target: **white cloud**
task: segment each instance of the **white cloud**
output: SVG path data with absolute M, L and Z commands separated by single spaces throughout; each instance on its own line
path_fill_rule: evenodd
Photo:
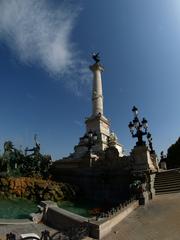
M 71 40 L 71 33 L 80 9 L 74 6 L 68 6 L 64 4 L 53 5 L 51 0 L 0 0 L 0 40 L 5 42 L 13 51 L 24 64 L 38 64 L 50 74 L 59 79 L 69 76 L 66 86 L 72 89 L 73 88 L 79 95 L 80 86 L 87 83 L 89 76 L 89 72 L 87 68 L 87 63 L 81 59 L 79 52 L 75 45 Z M 74 80 L 71 80 L 73 76 Z

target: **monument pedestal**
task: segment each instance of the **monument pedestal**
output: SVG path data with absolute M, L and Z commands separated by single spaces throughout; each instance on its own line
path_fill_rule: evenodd
M 131 152 L 131 157 L 132 157 L 134 161 L 133 162 L 133 171 L 137 172 L 146 171 L 156 172 L 157 171 L 152 161 L 149 149 L 147 149 L 149 148 L 145 145 L 141 146 L 135 146 L 133 150 Z
M 134 175 L 138 177 L 143 177 L 141 176 L 146 175 L 147 179 L 146 180 L 147 188 L 145 192 L 142 194 L 144 194 L 141 200 L 140 199 L 140 204 L 147 203 L 148 200 L 153 198 L 155 194 L 154 185 L 155 173 L 157 172 L 157 168 L 156 165 L 153 160 L 149 150 L 147 146 L 145 145 L 141 146 L 135 146 L 131 153 L 131 158 L 132 156 L 133 162 L 132 171 Z
M 107 118 L 100 113 L 98 115 L 93 117 L 87 118 L 85 122 L 86 126 L 86 130 L 87 134 L 90 130 L 91 131 L 96 133 L 98 137 L 98 141 L 97 142 L 93 147 L 92 149 L 96 152 L 102 151 L 106 149 L 108 146 L 108 138 L 110 135 L 110 124 Z

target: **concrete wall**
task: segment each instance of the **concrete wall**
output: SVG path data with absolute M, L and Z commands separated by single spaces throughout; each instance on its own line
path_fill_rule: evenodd
M 106 220 L 101 223 L 96 222 L 96 225 L 94 222 L 94 224 L 90 222 L 90 227 L 91 231 L 90 232 L 90 236 L 96 239 L 101 239 L 105 237 L 106 236 L 111 233 L 113 227 L 117 225 L 119 223 L 126 217 L 134 210 L 139 206 L 139 205 L 138 201 L 136 201 L 130 204 L 119 213 L 118 213 L 114 216 L 113 216 L 109 219 Z
M 80 226 L 83 222 L 88 222 L 88 219 L 73 213 L 65 210 L 61 208 L 57 207 L 50 207 L 47 209 L 46 216 L 46 223 L 47 225 L 55 228 L 60 230 L 61 229 L 67 229 L 72 227 L 76 227 Z
M 48 207 L 44 219 L 46 219 L 46 224 L 59 230 L 66 229 L 73 227 L 77 227 L 81 225 L 82 223 L 86 223 L 89 229 L 89 236 L 94 238 L 97 239 L 101 239 L 107 235 L 111 233 L 113 227 L 116 225 L 132 212 L 135 209 L 139 206 L 138 201 L 134 201 L 118 213 L 114 214 L 114 215 L 107 219 L 103 219 L 99 221 L 96 221 L 92 219 L 88 219 L 84 217 L 78 215 L 65 210 L 58 207 L 52 206 L 54 205 Z

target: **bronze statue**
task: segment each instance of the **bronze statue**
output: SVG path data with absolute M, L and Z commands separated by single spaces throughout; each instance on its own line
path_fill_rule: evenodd
M 34 152 L 28 156 L 36 156 L 40 154 L 40 143 L 37 142 L 37 134 L 34 135 L 34 137 L 35 145 L 36 146 L 31 149 L 26 148 L 25 151 L 25 155 L 27 155 L 27 152 Z
M 18 172 L 18 168 L 21 166 L 22 162 L 23 156 L 22 152 L 14 147 L 12 141 L 6 141 L 4 144 L 4 152 L 1 158 L 0 171 L 1 172 L 6 172 L 8 174 L 13 174 L 16 170 L 16 174 Z
M 12 142 L 10 141 L 6 141 L 4 144 L 4 151 L 3 156 L 4 164 L 6 164 L 7 172 L 8 173 L 12 170 L 10 169 L 14 169 L 15 167 L 15 162 L 14 147 Z
M 94 59 L 95 63 L 99 63 L 100 61 L 99 53 L 93 53 L 92 55 L 93 61 Z

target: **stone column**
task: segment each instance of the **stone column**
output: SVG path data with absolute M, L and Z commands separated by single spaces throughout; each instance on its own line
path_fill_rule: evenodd
M 102 73 L 104 69 L 103 68 L 99 63 L 95 63 L 94 65 L 90 66 L 90 70 L 92 71 L 94 76 L 93 77 L 93 88 L 92 97 L 93 109 L 92 116 L 96 116 L 100 113 L 102 116 L 103 114 L 103 99 L 102 86 L 101 71 Z

